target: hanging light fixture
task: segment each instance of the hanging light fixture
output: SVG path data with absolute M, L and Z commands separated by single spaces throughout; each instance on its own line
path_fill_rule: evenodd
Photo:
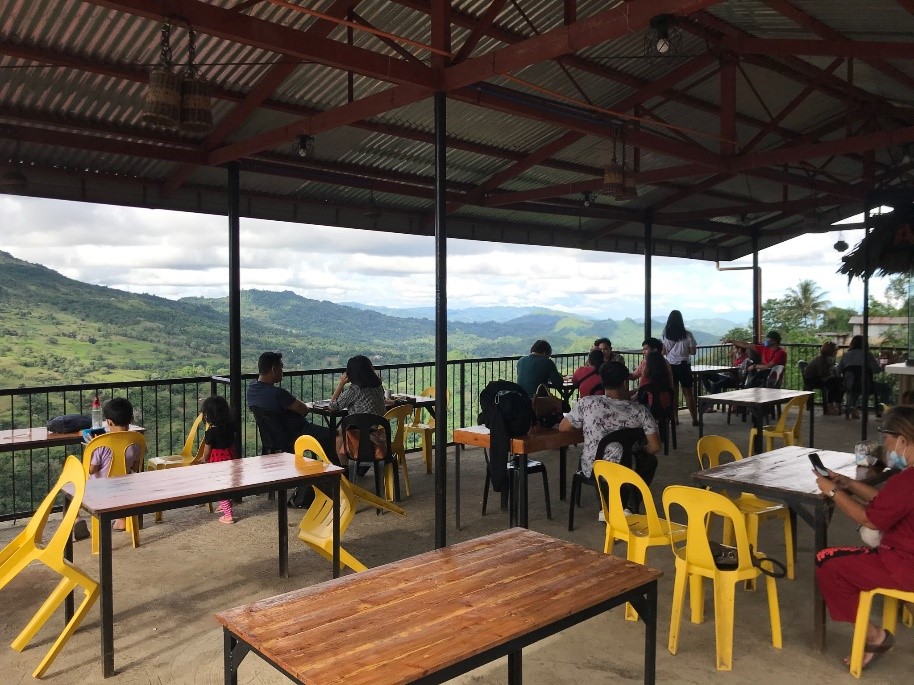
M 370 190 L 370 195 L 368 203 L 363 213 L 366 218 L 370 219 L 376 223 L 381 214 L 376 204 L 373 192 L 373 190 Z
M 660 14 L 650 19 L 650 29 L 645 36 L 645 54 L 653 57 L 679 53 L 681 46 L 681 35 L 675 25 L 676 17 L 671 14 Z
M 295 152 L 299 157 L 306 158 L 313 156 L 314 150 L 314 137 L 309 135 L 300 135 L 297 139 L 295 147 Z
M 848 249 L 849 245 L 845 240 L 843 235 L 843 231 L 839 231 L 838 239 L 833 246 L 836 251 L 840 252 L 844 252 Z
M 181 82 L 181 101 L 180 113 L 182 130 L 194 133 L 206 133 L 211 130 L 213 122 L 212 109 L 209 85 L 200 78 L 196 62 L 195 32 L 189 26 L 188 31 L 188 63 Z
M 617 162 L 617 148 L 619 133 L 618 127 L 614 132 L 613 143 L 613 151 L 611 163 L 604 168 L 604 174 L 603 181 L 604 191 L 612 197 L 620 200 L 624 190 L 623 181 L 624 171 L 622 166 Z
M 0 175 L 0 192 L 11 193 L 22 193 L 28 188 L 28 179 L 19 169 L 21 164 L 20 149 L 20 139 L 17 131 L 14 155 L 16 159 L 16 166 Z
M 626 150 L 625 141 L 623 135 L 622 144 L 622 156 L 623 178 L 623 190 L 620 199 L 625 200 L 637 199 L 638 194 L 635 182 L 634 168 L 626 163 Z
M 172 70 L 172 58 L 170 44 L 170 24 L 166 22 L 162 25 L 160 43 L 160 65 L 150 71 L 149 80 L 144 98 L 144 105 L 142 117 L 143 122 L 165 128 L 174 129 L 179 125 L 181 114 L 181 78 Z
M 588 191 L 583 193 L 583 207 L 590 207 L 593 203 L 593 193 Z

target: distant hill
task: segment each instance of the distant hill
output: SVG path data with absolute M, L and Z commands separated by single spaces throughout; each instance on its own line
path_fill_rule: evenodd
M 478 323 L 491 321 L 496 322 L 506 322 L 530 314 L 542 313 L 563 316 L 565 312 L 538 307 L 491 306 L 487 307 L 448 308 L 448 320 L 454 322 L 461 322 Z M 365 310 L 369 309 L 393 317 L 435 319 L 435 307 L 427 307 L 398 308 L 366 305 L 359 303 L 347 302 L 343 305 Z
M 228 365 L 228 298 L 186 298 L 177 301 L 78 282 L 44 267 L 19 260 L 0 251 L 0 387 L 125 380 L 226 373 Z M 340 368 L 352 354 L 367 354 L 382 364 L 427 361 L 434 355 L 434 322 L 426 318 L 393 316 L 366 308 L 308 299 L 290 292 L 247 290 L 241 296 L 243 370 L 254 371 L 258 353 L 268 349 L 283 351 L 288 368 Z M 587 351 L 595 338 L 609 335 L 617 349 L 638 349 L 643 336 L 642 325 L 632 319 L 599 321 L 586 317 L 531 307 L 509 320 L 453 321 L 448 322 L 449 358 L 509 356 L 526 353 L 534 339 L 547 338 L 557 353 Z M 468 319 L 484 313 L 505 317 L 512 308 L 478 308 Z M 692 327 L 699 344 L 716 342 L 720 334 L 703 332 Z M 663 322 L 653 321 L 653 329 L 659 333 Z

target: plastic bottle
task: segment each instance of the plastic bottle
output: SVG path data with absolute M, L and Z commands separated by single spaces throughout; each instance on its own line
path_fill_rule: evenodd
M 103 424 L 103 412 L 99 397 L 95 395 L 91 409 L 91 416 L 92 428 L 101 428 Z

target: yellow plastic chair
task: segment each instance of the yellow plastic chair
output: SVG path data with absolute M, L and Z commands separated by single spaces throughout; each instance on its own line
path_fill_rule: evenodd
M 770 520 L 781 520 L 783 524 L 785 545 L 787 576 L 790 580 L 795 578 L 794 539 L 789 512 L 786 506 L 765 500 L 749 493 L 743 493 L 731 499 L 743 515 L 749 538 L 749 542 L 756 550 L 758 546 L 758 532 L 760 524 Z M 730 454 L 735 461 L 742 460 L 742 455 L 735 443 L 723 436 L 710 435 L 700 438 L 696 446 L 699 463 L 702 470 L 719 466 L 721 454 Z M 732 529 L 724 519 L 723 545 L 732 545 Z M 747 587 L 754 588 L 754 582 Z
M 137 471 L 142 471 L 147 447 L 145 439 L 142 434 L 132 431 L 120 431 L 122 432 L 105 433 L 94 438 L 84 447 L 83 456 L 83 465 L 85 474 L 88 479 L 92 451 L 101 447 L 108 447 L 112 452 L 112 458 L 109 470 L 105 477 L 115 477 L 127 475 L 125 451 L 132 445 L 138 445 L 139 453 L 136 458 Z M 135 549 L 139 544 L 139 516 L 127 517 L 126 524 L 126 530 L 131 536 L 132 545 Z M 99 551 L 99 519 L 92 517 L 91 542 L 92 554 L 97 555 Z
M 686 537 L 686 527 L 659 517 L 649 487 L 635 471 L 619 464 L 599 459 L 594 462 L 593 472 L 600 498 L 606 524 L 604 554 L 612 554 L 613 543 L 617 539 L 627 544 L 627 559 L 640 564 L 645 564 L 648 547 L 669 544 L 671 538 L 676 541 L 683 541 Z M 636 487 L 640 491 L 643 499 L 645 514 L 625 515 L 621 488 L 625 485 Z M 630 603 L 626 603 L 626 620 L 637 621 L 639 616 Z
M 681 506 L 686 512 L 688 529 L 685 545 L 677 547 L 676 541 L 672 542 L 675 558 L 675 573 L 671 620 L 668 648 L 671 654 L 676 655 L 683 606 L 687 582 L 689 586 L 692 623 L 703 623 L 704 605 L 703 577 L 713 581 L 716 647 L 716 666 L 718 670 L 732 670 L 733 633 L 735 608 L 735 588 L 737 583 L 757 579 L 761 572 L 752 562 L 748 537 L 742 514 L 733 502 L 725 496 L 705 489 L 674 485 L 666 488 L 662 498 L 667 519 L 672 519 L 672 506 Z M 712 513 L 730 520 L 735 536 L 737 567 L 731 570 L 721 570 L 714 564 L 705 522 Z M 766 575 L 769 611 L 773 646 L 779 650 L 782 646 L 781 626 L 775 579 Z M 762 554 L 756 553 L 757 558 L 764 558 Z
M 869 591 L 861 591 L 859 599 L 849 663 L 849 671 L 855 678 L 860 678 L 863 670 L 863 660 L 867 629 L 870 618 L 872 602 L 875 595 L 879 594 L 884 595 L 882 628 L 895 634 L 897 624 L 899 601 L 914 602 L 914 592 L 909 592 L 886 588 L 877 588 Z
M 422 422 L 422 415 L 425 410 L 418 406 L 414 411 L 412 421 L 406 425 L 406 434 L 413 433 L 422 435 L 422 448 L 428 474 L 432 473 L 433 454 L 432 451 L 434 441 L 435 425 L 435 419 L 429 414 L 428 421 Z M 434 386 L 429 386 L 420 393 L 420 397 L 425 397 L 436 398 L 436 390 Z M 446 394 L 446 399 L 450 399 L 449 390 Z
M 195 419 L 190 428 L 184 445 L 180 453 L 176 455 L 152 457 L 146 461 L 146 468 L 150 470 L 164 469 L 187 466 L 202 453 L 204 446 L 202 439 L 196 447 L 198 431 L 203 421 L 202 411 Z M 163 512 L 159 511 L 155 513 L 154 519 L 157 524 L 163 521 Z M 213 513 L 213 504 L 208 502 L 209 513 Z
M 305 514 L 300 524 L 299 539 L 332 563 L 333 500 L 318 488 L 313 486 L 315 498 Z M 340 484 L 340 519 L 339 528 L 341 540 L 355 514 L 356 497 L 364 499 L 376 507 L 405 515 L 405 510 L 351 483 L 344 475 Z M 305 435 L 298 438 L 295 443 L 294 448 L 296 459 L 305 459 L 305 453 L 309 452 L 325 463 L 331 463 L 320 444 L 313 436 Z M 357 572 L 363 571 L 367 568 L 340 545 L 340 562 Z
M 763 426 L 762 435 L 765 442 L 765 452 L 774 449 L 774 438 L 782 439 L 786 446 L 803 445 L 802 432 L 803 420 L 809 396 L 807 395 L 793 398 L 786 404 L 776 424 L 772 426 Z M 757 430 L 754 426 L 750 431 L 749 438 L 749 456 L 754 455 L 754 444 Z
M 85 597 L 32 675 L 36 678 L 41 678 L 92 607 L 99 595 L 98 583 L 85 574 L 64 557 L 64 549 L 73 528 L 85 492 L 86 482 L 85 471 L 77 458 L 70 456 L 66 461 L 58 481 L 42 502 L 27 525 L 0 553 L 0 590 L 4 587 L 21 571 L 34 561 L 39 561 L 52 570 L 62 575 L 62 579 L 11 645 L 14 650 L 21 652 L 59 607 L 66 597 L 79 586 L 85 590 Z M 72 497 L 66 505 L 60 524 L 46 545 L 41 545 L 47 521 L 59 493 L 65 484 L 72 484 Z
M 391 424 L 393 436 L 391 443 L 392 450 L 396 457 L 404 478 L 406 496 L 411 496 L 410 485 L 406 456 L 406 428 L 408 424 L 408 419 L 414 414 L 414 408 L 407 404 L 391 408 L 384 416 Z M 393 500 L 392 469 L 385 468 L 385 492 L 389 500 Z

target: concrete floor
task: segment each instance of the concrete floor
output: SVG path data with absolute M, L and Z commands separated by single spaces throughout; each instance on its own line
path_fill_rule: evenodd
M 290 579 L 278 577 L 275 532 L 275 504 L 264 497 L 249 498 L 237 508 L 238 524 L 223 526 L 204 506 L 166 512 L 164 523 L 153 525 L 149 516 L 139 549 L 131 549 L 127 535 L 115 536 L 116 675 L 107 682 L 120 685 L 160 684 L 197 685 L 222 683 L 222 635 L 212 618 L 214 612 L 329 579 L 330 565 L 296 540 L 300 511 L 290 511 Z M 659 683 L 738 682 L 742 684 L 797 683 L 812 685 L 852 680 L 839 660 L 850 651 L 851 625 L 829 623 L 827 653 L 812 652 L 812 531 L 800 521 L 798 535 L 799 562 L 796 581 L 778 581 L 784 645 L 780 651 L 771 647 L 765 592 L 738 592 L 733 672 L 717 672 L 714 666 L 714 627 L 710 591 L 704 625 L 682 624 L 678 655 L 667 652 L 673 573 L 672 556 L 668 548 L 655 548 L 649 553 L 648 563 L 664 571 L 659 593 L 657 671 Z M 524 653 L 525 682 L 578 685 L 583 682 L 642 682 L 643 626 L 625 621 L 620 608 L 528 648 Z M 344 546 L 370 568 L 431 549 L 434 542 L 434 487 L 417 453 L 409 457 L 412 497 L 405 500 L 408 517 L 375 516 L 372 509 L 359 513 L 344 538 Z M 603 525 L 596 520 L 598 506 L 594 491 L 586 487 L 574 532 L 567 531 L 567 504 L 558 498 L 558 461 L 555 455 L 542 454 L 549 471 L 554 520 L 547 520 L 538 476 L 530 481 L 530 527 L 596 549 L 602 549 Z M 452 543 L 506 528 L 508 517 L 490 504 L 489 515 L 480 516 L 484 470 L 481 450 L 467 450 L 462 459 L 463 531 L 455 531 L 449 510 L 447 542 Z M 48 683 L 101 683 L 98 612 L 95 608 L 44 677 Z M 11 641 L 57 582 L 52 574 L 37 566 L 28 569 L 0 592 L 3 609 L 0 640 Z M 698 435 L 682 411 L 678 448 L 662 459 L 652 490 L 657 502 L 665 485 L 688 482 L 697 465 L 694 447 Z M 21 655 L 9 649 L 0 650 L 1 684 L 32 682 L 31 673 L 62 625 L 55 619 Z M 897 648 L 863 676 L 870 683 L 901 683 L 914 681 L 914 633 L 901 626 Z M 851 451 L 860 434 L 860 423 L 816 413 L 816 447 Z M 289 682 L 254 655 L 243 662 L 239 682 L 265 684 Z M 728 435 L 745 450 L 749 427 L 735 417 L 728 427 L 725 413 L 706 416 L 706 432 Z M 497 662 L 453 681 L 459 683 L 507 683 L 505 662 Z M 839 514 L 829 530 L 833 544 L 857 544 L 855 529 Z M 763 528 L 760 548 L 783 559 L 783 541 L 779 526 Z M 76 563 L 97 578 L 97 564 L 86 542 L 76 543 Z M 19 529 L 8 526 L 0 529 L 0 544 L 5 544 Z M 876 437 L 875 420 L 870 419 L 870 438 Z

